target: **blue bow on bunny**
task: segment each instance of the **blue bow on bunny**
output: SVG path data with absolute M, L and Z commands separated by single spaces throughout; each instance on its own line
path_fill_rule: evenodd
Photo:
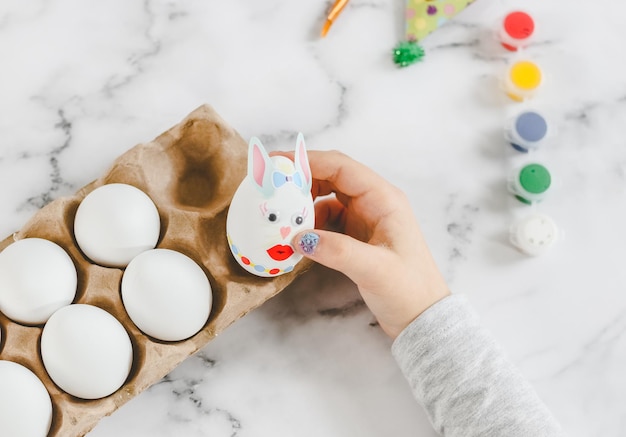
M 272 179 L 274 187 L 279 188 L 285 184 L 290 182 L 296 185 L 297 187 L 302 189 L 304 185 L 303 184 L 302 176 L 297 172 L 293 174 L 289 175 L 279 171 L 275 171 L 272 175 Z

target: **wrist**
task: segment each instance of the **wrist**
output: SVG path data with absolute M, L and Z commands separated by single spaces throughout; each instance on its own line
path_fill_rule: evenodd
M 422 295 L 418 300 L 411 305 L 407 304 L 403 306 L 402 316 L 398 317 L 394 317 L 392 321 L 385 323 L 379 321 L 381 327 L 388 336 L 393 340 L 412 323 L 416 320 L 431 307 L 442 300 L 451 295 L 451 293 L 445 283 L 435 288 L 430 288 L 426 295 Z

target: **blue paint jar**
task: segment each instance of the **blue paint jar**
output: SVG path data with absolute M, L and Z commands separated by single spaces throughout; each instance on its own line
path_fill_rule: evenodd
M 510 123 L 505 132 L 505 136 L 513 148 L 522 153 L 527 153 L 531 150 L 535 150 L 539 148 L 548 135 L 548 123 L 545 117 L 537 111 L 525 111 L 516 116 Z

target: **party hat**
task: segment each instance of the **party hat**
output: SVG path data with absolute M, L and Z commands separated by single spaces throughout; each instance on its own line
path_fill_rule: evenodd
M 453 17 L 462 11 L 476 0 L 406 0 L 405 19 L 405 41 L 398 44 L 394 50 L 394 62 L 401 67 L 405 67 L 421 60 L 424 55 L 424 51 L 418 43 Z

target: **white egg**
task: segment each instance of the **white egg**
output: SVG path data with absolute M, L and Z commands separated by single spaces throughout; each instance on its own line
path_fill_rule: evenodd
M 142 253 L 131 261 L 125 271 L 122 279 L 121 292 L 124 305 L 129 316 L 139 329 L 148 335 L 163 341 L 179 341 L 190 337 L 202 329 L 208 319 L 212 305 L 212 291 L 208 278 L 200 266 L 187 256 L 175 251 L 166 249 L 156 249 Z
M 67 253 L 58 245 L 48 240 L 36 238 L 28 238 L 12 243 L 0 253 L 0 309 L 6 316 L 19 323 L 32 325 L 45 323 L 52 314 L 60 308 L 69 305 L 75 297 L 77 285 L 77 273 L 74 263 Z
M 53 314 L 44 327 L 41 338 L 41 357 L 46 370 L 53 381 L 64 391 L 79 398 L 88 399 L 97 399 L 108 396 L 120 388 L 127 378 L 131 368 L 133 357 L 132 343 L 128 334 L 120 322 L 107 312 L 97 307 L 83 304 L 76 304 L 62 308 Z
M 87 195 L 80 204 L 76 213 L 74 224 L 74 232 L 78 245 L 87 257 L 98 264 L 111 267 L 125 267 L 135 256 L 144 251 L 154 248 L 158 242 L 160 231 L 160 220 L 158 210 L 150 198 L 142 191 L 130 185 L 122 184 L 109 184 L 98 188 Z
M 25 437 L 46 437 L 50 429 L 52 418 L 52 403 L 49 395 L 44 385 L 32 371 L 21 365 L 10 361 L 0 360 L 0 436 Z

